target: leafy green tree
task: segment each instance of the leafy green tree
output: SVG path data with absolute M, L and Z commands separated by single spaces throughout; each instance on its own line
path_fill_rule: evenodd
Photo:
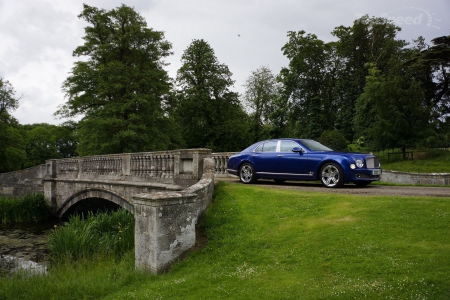
M 425 94 L 420 82 L 416 81 L 403 67 L 401 62 L 395 66 L 393 65 L 389 74 L 383 74 L 373 63 L 371 66 L 364 91 L 358 99 L 357 102 L 355 122 L 356 131 L 358 135 L 364 137 L 365 142 L 374 150 L 382 150 L 396 148 L 401 148 L 405 157 L 406 148 L 416 146 L 425 137 L 429 134 L 429 109 L 425 102 Z
M 11 116 L 11 112 L 18 108 L 20 98 L 16 98 L 14 89 L 10 83 L 2 78 L 0 78 L 0 158 L 0 172 L 7 172 L 17 170 L 21 168 L 24 162 L 26 157 L 22 132 L 18 128 L 18 123 L 16 119 Z
M 171 54 L 171 44 L 165 40 L 163 33 L 147 27 L 145 20 L 133 8 L 123 5 L 109 11 L 85 5 L 83 11 L 79 16 L 89 24 L 85 29 L 84 44 L 76 48 L 72 55 L 84 58 L 76 63 L 71 73 L 62 86 L 68 100 L 55 114 L 62 117 L 84 116 L 78 124 L 77 134 L 79 141 L 77 151 L 81 155 L 163 150 L 175 147 L 181 140 L 178 129 L 166 109 L 171 86 L 168 74 L 164 69 L 165 63 L 163 59 Z
M 230 90 L 234 83 L 231 78 L 232 74 L 226 65 L 219 63 L 211 46 L 203 40 L 194 40 L 185 51 L 182 56 L 182 65 L 177 74 L 178 100 L 176 111 L 182 130 L 183 136 L 188 147 L 205 147 L 210 148 L 214 151 L 236 151 L 248 145 L 249 118 L 240 105 L 238 94 Z
M 22 169 L 25 163 L 26 159 L 25 144 L 23 134 L 17 126 L 7 126 L 3 123 L 0 122 L 0 140 L 2 141 L 0 145 L 0 173 L 13 171 Z
M 62 124 L 53 128 L 52 132 L 54 137 L 55 145 L 59 154 L 61 158 L 69 158 L 77 156 L 77 152 L 76 151 L 78 143 L 76 134 L 77 124 L 74 122 L 70 121 Z
M 319 138 L 323 131 L 333 129 L 336 110 L 333 101 L 333 85 L 335 73 L 333 56 L 334 52 L 332 43 L 327 44 L 320 40 L 313 34 L 308 34 L 304 31 L 294 32 L 290 31 L 288 34 L 289 41 L 282 47 L 283 53 L 289 60 L 289 67 L 281 70 L 279 78 L 282 84 L 282 90 L 281 99 L 278 103 L 282 109 L 288 108 L 288 122 L 287 126 L 291 128 L 291 132 L 298 136 L 309 138 Z
M 45 160 L 50 159 L 56 159 L 61 158 L 55 143 L 55 137 L 53 133 L 53 129 L 57 125 L 52 125 L 43 123 L 45 124 L 40 124 L 24 125 L 25 133 L 26 131 L 25 137 L 27 159 L 24 167 L 28 168 L 34 166 L 45 163 Z
M 270 138 L 270 132 L 272 128 L 271 116 L 273 109 L 274 103 L 278 96 L 278 90 L 279 88 L 276 79 L 276 77 L 267 66 L 263 66 L 252 72 L 245 82 L 244 86 L 246 89 L 243 98 L 244 106 L 250 114 L 251 122 L 251 133 L 253 136 L 253 141 L 255 142 L 263 139 Z
M 434 124 L 437 134 L 444 134 L 448 133 L 448 123 L 450 120 L 450 36 L 442 36 L 432 40 L 432 46 L 426 46 L 424 38 L 420 37 L 416 40 L 415 49 L 417 50 L 411 55 L 411 59 L 406 62 L 409 67 L 417 72 L 416 78 L 421 81 L 425 89 L 428 102 L 432 112 L 430 121 Z
M 9 82 L 10 81 L 6 81 L 2 78 L 0 78 L 0 120 L 4 122 L 7 122 L 11 120 L 10 112 L 18 108 L 19 104 L 19 100 L 15 96 L 15 92 L 12 86 Z
M 401 29 L 390 21 L 382 18 L 369 17 L 366 15 L 354 21 L 353 25 L 349 27 L 341 26 L 335 28 L 331 33 L 339 39 L 335 42 L 337 58 L 342 63 L 338 69 L 335 85 L 335 101 L 338 108 L 335 127 L 345 135 L 346 139 L 351 140 L 355 138 L 355 134 L 353 122 L 356 112 L 356 101 L 363 92 L 366 84 L 366 76 L 368 76 L 368 64 L 373 62 L 382 73 L 388 71 L 391 58 L 398 56 L 404 46 L 406 46 L 406 42 L 396 38 L 397 34 Z

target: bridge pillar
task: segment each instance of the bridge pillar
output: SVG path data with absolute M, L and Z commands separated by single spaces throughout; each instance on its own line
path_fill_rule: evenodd
M 56 166 L 57 164 L 57 160 L 53 159 L 52 160 L 48 160 L 47 159 L 45 169 L 46 167 L 46 173 L 44 179 L 44 193 L 45 197 L 48 201 L 52 212 L 55 214 L 58 208 L 57 205 L 57 184 L 55 180 L 57 176 L 57 170 Z
M 134 198 L 135 224 L 135 254 L 136 268 L 147 271 L 152 274 L 158 274 L 167 269 L 172 261 L 180 256 L 194 246 L 196 239 L 195 226 L 197 222 L 197 210 L 195 206 L 195 202 L 197 195 L 188 193 L 176 192 L 161 192 L 157 193 L 142 194 Z
M 206 158 L 202 160 L 203 170 L 202 178 L 195 184 L 182 191 L 170 192 L 143 193 L 133 196 L 135 223 L 135 264 L 137 269 L 144 270 L 152 274 L 158 274 L 164 272 L 170 265 L 174 261 L 193 247 L 196 241 L 196 226 L 198 220 L 212 201 L 212 196 L 214 189 L 214 160 L 211 158 Z

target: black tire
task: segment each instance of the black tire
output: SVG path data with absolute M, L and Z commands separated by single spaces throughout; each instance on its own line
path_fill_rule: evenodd
M 241 182 L 245 184 L 255 183 L 256 181 L 256 175 L 253 166 L 249 163 L 245 163 L 240 167 L 239 172 L 239 177 Z
M 358 181 L 360 182 L 354 182 L 354 184 L 360 187 L 364 187 L 369 185 L 370 184 L 371 184 L 370 180 L 369 182 L 362 182 Z
M 320 179 L 323 185 L 328 188 L 338 188 L 343 186 L 344 184 L 344 174 L 342 169 L 338 164 L 331 162 L 324 164 L 320 171 Z

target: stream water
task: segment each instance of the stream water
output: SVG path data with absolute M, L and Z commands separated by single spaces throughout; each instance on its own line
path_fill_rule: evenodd
M 11 274 L 21 269 L 28 269 L 34 273 L 45 273 L 48 265 L 47 257 L 49 252 L 47 244 L 47 235 L 54 225 L 59 225 L 60 219 L 56 219 L 44 222 L 24 224 L 0 225 L 0 274 Z

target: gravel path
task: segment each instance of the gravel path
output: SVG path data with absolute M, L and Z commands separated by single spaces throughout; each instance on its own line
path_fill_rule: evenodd
M 406 186 L 386 186 L 370 185 L 366 187 L 361 187 L 351 184 L 346 185 L 342 188 L 326 188 L 317 182 L 286 182 L 282 184 L 278 184 L 271 180 L 258 180 L 255 186 L 272 188 L 298 190 L 317 192 L 348 194 L 359 195 L 381 195 L 404 196 L 415 196 L 446 197 L 450 198 L 450 186 L 444 187 L 428 187 Z M 224 181 L 239 184 L 243 184 L 236 178 L 216 178 L 215 181 Z

